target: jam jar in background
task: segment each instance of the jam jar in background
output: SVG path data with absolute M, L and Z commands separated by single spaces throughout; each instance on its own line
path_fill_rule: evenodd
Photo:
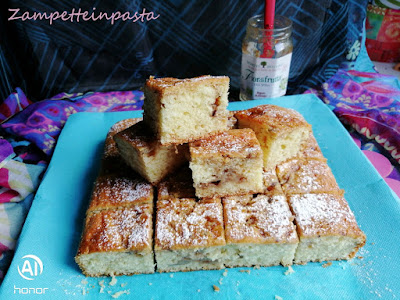
M 274 29 L 264 29 L 264 19 L 263 15 L 256 15 L 248 20 L 247 24 L 246 33 L 242 45 L 241 83 L 240 92 L 240 100 L 250 100 L 254 99 L 278 97 L 285 95 L 287 87 L 288 80 L 293 47 L 291 35 L 292 31 L 292 23 L 290 19 L 282 16 L 275 16 L 274 25 Z

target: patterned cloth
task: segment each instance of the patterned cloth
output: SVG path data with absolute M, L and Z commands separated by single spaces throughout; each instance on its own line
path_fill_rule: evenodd
M 354 71 L 340 71 L 323 85 L 320 90 L 312 90 L 308 91 L 316 94 L 327 104 L 332 107 L 335 114 L 339 117 L 341 121 L 351 126 L 358 132 L 370 139 L 374 140 L 386 150 L 390 159 L 400 164 L 400 84 L 397 78 L 392 76 L 374 73 L 365 73 L 352 70 Z
M 47 155 L 51 155 L 53 151 L 58 136 L 69 115 L 78 112 L 96 112 L 117 111 L 136 110 L 141 108 L 143 101 L 143 93 L 139 91 L 129 91 L 127 92 L 116 92 L 102 93 L 98 92 L 84 94 L 69 94 L 63 93 L 55 96 L 49 99 L 34 103 L 9 121 L 1 125 L 4 130 L 10 134 L 23 137 L 34 144 Z
M 366 44 L 367 50 L 371 60 L 386 62 L 400 62 L 400 8 L 394 9 L 381 7 L 368 4 L 366 24 L 366 36 L 367 34 Z M 396 6 L 393 4 L 392 8 Z
M 139 91 L 78 94 L 60 94 L 49 99 L 34 103 L 22 110 L 29 102 L 21 90 L 17 88 L 17 92 L 9 96 L 1 107 L 2 116 L 4 120 L 15 114 L 12 118 L 0 125 L 0 283 L 11 261 L 16 242 L 25 219 L 31 205 L 34 194 L 40 182 L 41 177 L 49 162 L 58 137 L 69 115 L 82 111 L 96 112 L 136 110 L 141 109 L 143 102 L 143 93 Z

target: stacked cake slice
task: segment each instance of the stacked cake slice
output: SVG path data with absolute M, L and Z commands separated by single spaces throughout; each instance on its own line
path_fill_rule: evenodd
M 142 178 L 129 170 L 123 163 L 114 163 L 121 160 L 118 156 L 112 137 L 124 125 L 129 125 L 133 123 L 125 121 L 115 125 L 110 131 L 106 140 L 101 169 L 94 185 L 91 197 L 79 248 L 75 260 L 86 276 L 117 275 L 127 275 L 139 273 L 153 273 L 155 266 L 152 246 L 153 242 L 153 187 Z
M 184 80 L 172 78 L 148 79 L 144 88 L 145 95 L 143 120 L 129 119 L 118 123 L 112 127 L 107 137 L 104 157 L 99 175 L 95 182 L 82 237 L 76 260 L 85 274 L 91 276 L 122 274 L 220 269 L 226 267 L 289 265 L 296 263 L 302 264 L 312 261 L 350 259 L 365 242 L 365 236 L 359 228 L 346 200 L 314 137 L 310 124 L 296 111 L 273 105 L 263 105 L 233 113 L 227 111 L 229 78 L 224 76 L 203 76 Z

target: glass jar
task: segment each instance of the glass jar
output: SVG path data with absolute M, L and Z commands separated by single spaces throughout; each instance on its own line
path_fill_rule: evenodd
M 240 92 L 240 100 L 245 100 L 276 97 L 283 96 L 286 92 L 293 47 L 291 36 L 292 30 L 292 22 L 288 18 L 281 16 L 275 16 L 274 25 L 274 29 L 264 29 L 264 20 L 263 15 L 256 15 L 248 20 L 246 32 L 242 45 L 241 85 Z

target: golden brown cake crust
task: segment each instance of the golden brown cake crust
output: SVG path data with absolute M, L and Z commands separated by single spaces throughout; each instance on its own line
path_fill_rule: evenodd
M 131 251 L 140 252 L 144 251 L 149 252 L 153 251 L 151 242 L 152 236 L 152 217 L 153 205 L 148 203 L 142 203 L 133 207 L 116 210 L 104 210 L 87 216 L 85 224 L 85 228 L 77 255 L 93 253 L 94 252 L 114 252 Z
M 290 206 L 294 214 L 298 232 L 300 238 L 304 237 L 309 238 L 316 238 L 322 236 L 347 236 L 359 239 L 365 243 L 365 235 L 359 228 L 355 219 L 354 215 L 350 209 L 347 202 L 343 196 L 331 194 L 322 193 L 320 194 L 314 194 L 292 195 L 288 198 Z
M 130 119 L 125 119 L 118 122 L 113 125 L 110 129 L 108 133 L 105 141 L 104 152 L 104 156 L 105 158 L 110 157 L 115 157 L 119 156 L 118 150 L 115 142 L 113 138 L 116 134 L 133 125 L 141 121 L 143 119 L 141 118 L 132 118 Z
M 156 137 L 144 123 L 145 122 L 141 121 L 118 133 L 114 136 L 114 140 L 117 139 L 122 139 L 137 148 L 144 148 L 144 147 L 148 148 L 150 152 L 155 150 L 154 149 L 160 144 Z
M 100 175 L 96 180 L 94 185 L 90 203 L 87 213 L 91 213 L 94 211 L 131 206 L 138 203 L 153 203 L 153 187 L 138 175 L 133 174 L 129 176 L 128 175 L 122 176 L 119 174 L 110 174 L 108 175 Z
M 203 157 L 201 158 L 220 156 L 226 157 L 247 158 L 256 158 L 262 156 L 262 151 L 254 131 L 246 128 L 247 129 L 235 129 L 231 130 L 189 143 L 190 154 L 192 158 Z
M 272 196 L 264 195 L 247 195 L 239 196 L 227 197 L 223 199 L 226 243 L 251 243 L 260 244 L 283 243 L 297 243 L 298 240 L 292 216 L 284 195 L 276 195 Z
M 277 166 L 276 170 L 278 178 L 283 189 L 286 194 L 311 193 L 318 193 L 329 192 L 341 194 L 344 193 L 340 189 L 335 179 L 335 178 L 326 162 L 318 160 L 308 159 L 296 159 L 291 159 Z
M 155 242 L 154 250 L 174 250 L 191 249 L 225 245 L 222 205 L 219 198 L 197 200 L 193 198 L 178 198 L 167 200 L 158 200 L 157 204 Z
M 146 82 L 145 89 L 149 89 L 163 96 L 169 93 L 173 93 L 177 89 L 185 88 L 196 85 L 201 84 L 205 81 L 207 81 L 213 84 L 229 84 L 229 77 L 225 76 L 217 76 L 203 75 L 205 76 L 193 77 L 195 78 L 180 79 L 168 77 L 164 78 L 155 78 L 151 76 Z
M 305 158 L 316 159 L 324 161 L 326 161 L 326 159 L 323 155 L 319 146 L 313 134 L 311 133 L 307 141 L 301 145 L 301 148 L 299 152 L 299 157 Z
M 280 135 L 278 134 L 287 132 L 288 128 L 295 129 L 299 127 L 306 127 L 311 128 L 311 125 L 307 123 L 301 114 L 294 110 L 274 105 L 261 105 L 249 109 L 236 112 L 234 116 L 238 119 L 239 125 L 241 120 L 247 120 L 252 122 L 257 123 L 264 127 L 271 134 Z

